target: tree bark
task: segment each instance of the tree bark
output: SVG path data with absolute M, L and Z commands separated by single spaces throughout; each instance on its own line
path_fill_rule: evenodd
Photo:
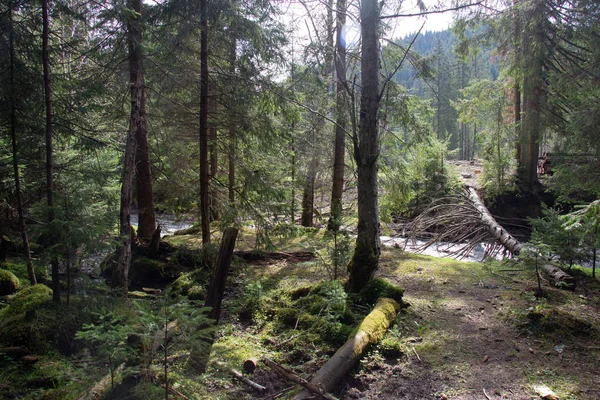
M 535 0 L 533 8 L 528 13 L 528 23 L 524 31 L 525 36 L 523 40 L 524 50 L 523 58 L 524 62 L 523 101 L 524 111 L 521 134 L 521 150 L 519 164 L 519 176 L 521 184 L 526 190 L 533 191 L 537 178 L 537 164 L 539 149 L 539 140 L 541 136 L 542 124 L 541 115 L 544 92 L 543 87 L 544 83 L 543 76 L 543 22 L 545 18 L 545 7 L 542 1 Z
M 224 232 L 217 261 L 214 267 L 210 285 L 207 291 L 205 303 L 205 307 L 212 307 L 212 310 L 208 313 L 208 318 L 214 319 L 217 325 L 220 317 L 222 297 L 224 293 L 226 281 L 238 232 L 238 228 L 227 228 Z
M 290 370 L 278 364 L 266 357 L 265 357 L 261 361 L 267 365 L 281 376 L 291 382 L 301 385 L 308 394 L 308 398 L 314 398 L 313 394 L 329 400 L 338 400 L 338 399 L 319 386 L 313 383 L 308 381 Z
M 128 134 L 126 138 L 126 142 L 122 175 L 122 180 L 120 206 L 120 222 L 119 229 L 120 241 L 118 249 L 118 260 L 112 278 L 112 288 L 122 288 L 122 292 L 126 297 L 128 290 L 128 275 L 132 260 L 132 232 L 130 218 L 130 208 L 132 201 L 132 186 L 135 167 L 136 141 L 136 132 L 144 122 L 140 117 L 140 111 L 142 107 L 144 93 L 142 71 L 139 69 L 135 81 L 131 82 L 132 91 L 130 121 Z
M 200 127 L 199 138 L 200 164 L 200 212 L 202 231 L 202 240 L 203 244 L 210 243 L 210 225 L 209 202 L 208 139 L 208 93 L 209 85 L 208 80 L 209 76 L 208 71 L 208 29 L 207 0 L 200 0 L 201 24 L 201 52 L 200 56 L 201 70 L 200 77 L 201 81 L 200 86 L 200 119 L 199 123 Z
M 361 323 L 355 332 L 349 339 L 323 366 L 311 379 L 310 383 L 319 387 L 328 392 L 333 391 L 342 378 L 349 372 L 362 356 L 369 347 L 382 339 L 386 331 L 395 319 L 397 314 L 400 310 L 400 306 L 396 301 L 386 298 L 380 298 L 371 312 Z M 312 395 L 308 391 L 303 390 L 292 399 L 297 400 L 308 399 Z
M 229 145 L 228 158 L 228 194 L 230 207 L 234 207 L 235 203 L 235 166 L 236 144 L 237 139 L 236 136 L 236 120 L 235 118 L 229 121 L 228 134 Z M 232 37 L 229 54 L 230 72 L 233 77 L 235 75 L 235 71 L 237 40 Z
M 217 141 L 217 128 L 213 120 L 213 124 L 209 127 L 209 142 L 210 164 L 210 168 L 209 183 L 212 179 L 216 179 L 218 168 Z M 210 194 L 209 198 L 210 204 L 209 208 L 211 221 L 215 221 L 219 219 L 219 214 L 217 196 L 217 192 L 214 185 L 210 185 Z M 210 103 L 210 109 L 212 113 L 216 113 L 217 103 L 211 96 Z
M 318 160 L 315 152 L 316 152 L 314 140 L 314 132 L 312 135 L 312 139 L 309 144 L 312 149 L 312 153 L 310 162 L 306 177 L 306 179 L 303 190 L 302 204 L 301 225 L 305 227 L 313 227 L 314 193 Z
M 469 200 L 476 208 L 480 213 L 482 222 L 487 226 L 488 230 L 505 248 L 513 254 L 517 255 L 523 247 L 523 244 L 507 232 L 495 219 L 489 212 L 479 197 L 476 191 L 473 187 L 467 187 L 468 196 Z
M 358 214 L 357 239 L 354 254 L 349 267 L 349 289 L 354 292 L 359 292 L 373 276 L 378 266 L 380 251 L 378 203 L 378 160 L 380 148 L 378 123 L 380 100 L 379 87 L 380 55 L 378 39 L 379 17 L 379 6 L 377 0 L 363 0 L 361 7 L 361 28 L 362 46 L 361 69 L 362 91 L 361 97 L 360 122 L 358 137 L 354 137 L 354 156 L 357 164 L 358 180 Z
M 218 258 L 213 268 L 211 280 L 207 293 L 205 301 L 205 307 L 211 307 L 207 317 L 214 320 L 216 325 L 218 325 L 221 311 L 221 306 L 228 274 L 239 229 L 230 227 L 225 229 L 221 242 Z M 193 350 L 190 355 L 189 364 L 196 373 L 202 373 L 206 371 L 210 349 L 214 340 L 214 336 L 207 340 L 209 346 L 207 350 L 201 350 L 197 349 Z
M 515 140 L 516 160 L 520 163 L 521 155 L 521 142 L 520 138 L 521 122 L 521 93 L 519 80 L 515 78 L 513 91 L 514 101 L 514 110 L 515 132 Z M 513 0 L 513 8 L 514 30 L 513 45 L 515 53 L 514 58 L 519 61 L 520 57 L 519 55 L 520 49 L 520 15 L 517 6 L 519 0 Z M 516 65 L 518 61 L 515 61 Z
M 571 290 L 575 288 L 575 281 L 572 276 L 568 274 L 561 269 L 551 264 L 547 263 L 542 263 L 539 268 L 542 272 L 550 279 L 555 286 L 559 287 L 563 287 L 567 289 Z
M 336 101 L 335 108 L 336 118 L 335 133 L 334 156 L 331 203 L 331 214 L 328 224 L 328 230 L 338 231 L 341 224 L 342 200 L 344 182 L 345 160 L 345 139 L 347 122 L 346 75 L 346 51 L 342 29 L 346 22 L 346 0 L 338 0 L 336 7 L 336 28 L 337 32 L 336 39 L 335 69 L 336 77 Z
M 150 240 L 156 228 L 156 218 L 154 209 L 151 172 L 148 145 L 148 136 L 146 106 L 146 92 L 143 68 L 143 57 L 142 45 L 143 37 L 141 0 L 129 0 L 128 7 L 137 14 L 129 18 L 127 27 L 130 82 L 135 82 L 140 74 L 142 96 L 139 108 L 139 123 L 135 130 L 136 146 L 135 177 L 137 198 L 138 216 L 138 227 L 137 234 L 140 239 Z M 134 98 L 136 88 L 131 86 L 131 97 Z
M 10 0 L 8 13 L 9 13 L 9 76 L 10 104 L 10 133 L 12 145 L 12 150 L 13 168 L 15 184 L 15 192 L 17 203 L 17 207 L 19 227 L 23 243 L 24 251 L 27 261 L 27 269 L 28 275 L 31 285 L 37 284 L 34 268 L 32 262 L 29 242 L 24 219 L 23 205 L 20 182 L 20 176 L 18 162 L 18 152 L 16 134 L 16 106 L 14 76 L 14 37 L 12 12 L 13 4 Z M 4 261 L 1 256 L 0 261 Z
M 42 40 L 42 54 L 46 119 L 45 137 L 46 151 L 46 193 L 48 209 L 48 217 L 49 225 L 51 225 L 55 218 L 54 201 L 53 161 L 53 131 L 52 108 L 52 87 L 50 66 L 49 53 L 49 17 L 48 0 L 42 0 L 42 17 L 43 21 Z M 53 254 L 51 258 L 53 301 L 60 304 L 60 289 L 59 266 L 57 256 Z

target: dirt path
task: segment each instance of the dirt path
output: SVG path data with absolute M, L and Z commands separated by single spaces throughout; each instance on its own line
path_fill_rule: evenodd
M 441 263 L 426 257 L 416 257 L 403 261 L 389 253 L 384 255 L 381 275 L 405 288 L 405 298 L 412 305 L 401 314 L 398 325 L 391 333 L 406 343 L 407 352 L 402 358 L 382 360 L 377 354 L 367 357 L 358 373 L 346 382 L 341 398 L 354 399 L 527 399 L 536 398 L 533 388 L 535 384 L 546 384 L 561 395 L 561 399 L 600 399 L 600 382 L 598 378 L 600 353 L 593 336 L 597 336 L 597 329 L 587 332 L 588 324 L 598 327 L 598 291 L 586 297 L 549 288 L 549 299 L 536 299 L 524 281 L 531 282 L 531 272 L 519 273 L 518 279 L 507 276 L 503 277 L 480 264 L 465 264 L 446 260 Z M 517 327 L 531 320 L 526 316 L 536 311 L 545 312 L 553 308 L 558 310 L 555 331 L 548 333 Z M 577 312 L 572 319 L 559 319 L 561 309 Z M 576 320 L 582 324 L 566 326 Z M 550 323 L 541 330 L 549 330 Z

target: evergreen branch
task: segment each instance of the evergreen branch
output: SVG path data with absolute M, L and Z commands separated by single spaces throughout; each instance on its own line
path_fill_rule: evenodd
M 457 6 L 456 7 L 448 8 L 437 10 L 426 11 L 417 13 L 401 14 L 397 14 L 380 16 L 380 19 L 386 19 L 402 17 L 410 17 L 423 16 L 433 14 L 438 14 L 452 11 L 456 11 L 467 8 L 480 5 L 484 2 L 479 0 L 479 2 L 466 4 Z

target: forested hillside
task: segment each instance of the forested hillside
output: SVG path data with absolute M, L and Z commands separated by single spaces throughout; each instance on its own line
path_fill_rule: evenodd
M 0 0 L 0 397 L 29 399 L 266 398 L 390 399 L 597 398 L 600 388 L 597 377 L 600 293 L 596 270 L 600 240 L 600 10 L 594 1 L 495 0 L 430 3 L 355 0 L 160 0 Z M 432 15 L 447 15 L 449 26 L 420 25 Z M 397 32 L 408 21 L 417 21 L 421 29 L 404 37 Z

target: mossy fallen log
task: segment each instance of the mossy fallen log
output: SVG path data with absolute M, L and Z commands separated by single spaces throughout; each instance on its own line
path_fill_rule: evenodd
M 326 392 L 332 392 L 340 381 L 352 368 L 371 345 L 376 343 L 383 338 L 386 331 L 393 322 L 401 307 L 399 303 L 394 300 L 387 298 L 380 298 L 371 312 L 351 334 L 349 339 L 323 366 L 313 377 L 310 381 L 310 383 L 318 386 Z M 307 390 L 303 390 L 294 397 L 294 400 L 309 399 L 313 394 Z

